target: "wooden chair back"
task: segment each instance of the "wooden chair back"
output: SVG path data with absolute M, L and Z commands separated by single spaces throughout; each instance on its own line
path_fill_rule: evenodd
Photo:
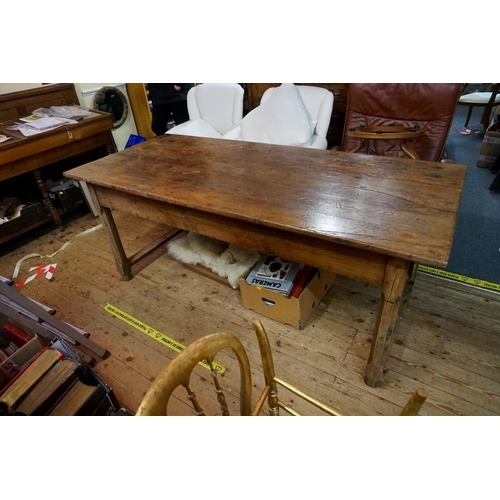
M 500 84 L 496 83 L 491 83 L 493 84 L 485 83 L 477 92 L 469 93 L 466 91 L 469 84 L 465 84 L 462 95 L 459 100 L 459 105 L 464 105 L 468 106 L 468 112 L 464 127 L 467 127 L 469 123 L 474 107 L 485 107 L 481 118 L 481 122 L 485 132 L 489 125 L 492 112 L 494 107 L 500 105 Z M 487 91 L 491 84 L 491 88 L 489 92 Z

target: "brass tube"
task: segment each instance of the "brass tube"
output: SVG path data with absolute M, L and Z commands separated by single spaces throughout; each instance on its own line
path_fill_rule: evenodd
M 400 414 L 400 416 L 414 416 L 418 415 L 418 413 L 423 404 L 428 397 L 428 392 L 423 389 L 417 389 L 414 393 Z
M 342 416 L 342 414 L 338 412 L 329 406 L 315 398 L 305 393 L 298 389 L 294 386 L 277 377 L 273 377 L 276 383 L 284 387 L 293 393 L 300 397 L 329 414 L 335 416 Z
M 252 411 L 251 416 L 258 416 L 267 397 L 269 390 L 269 386 L 266 386 L 264 390 L 259 398 L 255 407 Z
M 286 405 L 280 401 L 278 401 L 278 406 L 289 413 L 295 416 L 304 416 L 291 407 L 290 407 Z

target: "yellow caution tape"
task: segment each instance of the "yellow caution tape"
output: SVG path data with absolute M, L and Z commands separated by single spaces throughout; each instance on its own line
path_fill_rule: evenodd
M 486 289 L 500 292 L 500 284 L 497 284 L 474 278 L 472 278 L 461 275 L 443 270 L 430 267 L 420 264 L 417 269 L 427 273 L 439 276 L 475 286 Z
M 108 303 L 107 303 L 104 308 L 108 312 L 152 338 L 160 342 L 176 352 L 182 352 L 185 348 L 185 346 L 174 340 L 164 335 L 160 332 L 132 316 Z M 214 362 L 212 365 L 216 372 L 222 374 L 226 371 L 226 368 Z M 199 364 L 210 370 L 210 365 L 207 360 L 203 360 L 199 362 Z

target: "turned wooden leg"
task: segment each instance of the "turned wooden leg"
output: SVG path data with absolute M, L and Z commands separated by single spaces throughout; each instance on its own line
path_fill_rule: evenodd
M 45 185 L 42 179 L 40 170 L 36 169 L 33 172 L 35 178 L 38 186 L 46 203 L 47 207 L 49 210 L 55 223 L 61 227 L 62 223 L 58 210 L 54 206 L 45 186 Z
M 415 160 L 419 160 L 420 159 L 418 155 L 414 149 L 407 144 L 403 141 L 405 140 L 401 141 L 401 148 L 404 153 L 410 158 Z
M 473 106 L 469 106 L 468 109 L 468 111 L 466 121 L 464 126 L 467 127 L 473 110 Z
M 392 341 L 393 335 L 398 323 L 399 313 L 400 307 L 404 300 L 404 293 L 407 282 L 408 273 L 410 265 L 409 261 L 403 259 L 392 257 L 387 257 L 381 300 L 372 343 L 370 354 L 365 372 L 365 381 L 368 386 L 375 387 L 381 379 L 384 366 Z
M 398 310 L 396 321 L 393 330 L 392 334 L 394 335 L 397 331 L 406 307 L 411 297 L 413 289 L 417 271 L 418 265 L 412 262 L 411 262 L 408 269 L 406 282 L 403 293 Z M 386 342 L 382 356 L 381 365 L 383 370 L 387 361 L 392 343 L 392 337 L 389 342 Z
M 117 268 L 123 280 L 127 281 L 132 279 L 131 264 L 125 253 L 119 234 L 110 209 L 105 207 L 100 207 L 100 218 L 112 250 L 116 263 Z

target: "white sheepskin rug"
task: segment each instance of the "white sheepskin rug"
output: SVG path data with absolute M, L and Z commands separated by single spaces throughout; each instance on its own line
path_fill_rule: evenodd
M 259 253 L 252 250 L 227 243 L 191 232 L 188 232 L 186 236 L 176 239 L 169 243 L 168 248 L 168 254 L 179 261 L 188 264 L 201 264 L 212 270 L 216 274 L 222 277 L 227 278 L 231 286 L 236 289 L 238 288 L 238 279 L 257 262 L 260 257 Z

